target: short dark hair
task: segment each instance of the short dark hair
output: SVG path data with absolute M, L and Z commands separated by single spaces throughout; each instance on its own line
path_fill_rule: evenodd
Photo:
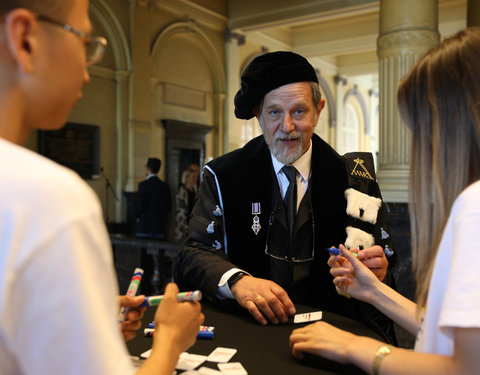
M 148 158 L 148 160 L 146 166 L 151 172 L 156 174 L 159 172 L 161 165 L 161 160 L 157 158 Z
M 29 10 L 35 13 L 50 16 L 56 18 L 61 22 L 61 18 L 65 17 L 71 9 L 73 5 L 75 0 L 4 0 L 0 0 L 0 15 L 6 14 L 12 10 L 18 8 L 24 8 Z

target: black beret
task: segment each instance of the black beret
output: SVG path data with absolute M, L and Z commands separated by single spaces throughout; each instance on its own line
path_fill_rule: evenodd
M 235 109 L 235 117 L 247 120 L 254 117 L 253 109 L 268 92 L 284 85 L 297 82 L 319 82 L 315 71 L 311 64 L 303 57 L 295 53 L 286 51 L 278 51 L 269 53 L 256 57 L 247 67 L 244 71 L 241 77 L 241 88 L 236 94 L 234 99 Z

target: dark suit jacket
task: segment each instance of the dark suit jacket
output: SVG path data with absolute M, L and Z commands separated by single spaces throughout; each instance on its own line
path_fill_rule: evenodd
M 138 188 L 138 199 L 137 203 L 136 216 L 139 220 L 136 231 L 137 235 L 149 235 L 154 236 L 165 235 L 166 230 L 167 218 L 168 213 L 171 209 L 171 201 L 170 190 L 167 184 L 161 180 L 156 176 L 152 176 L 144 181 L 140 182 Z
M 234 267 L 241 268 L 256 277 L 272 279 L 272 261 L 265 251 L 270 216 L 275 207 L 275 192 L 279 187 L 274 173 L 269 150 L 262 136 L 256 138 L 243 147 L 214 160 L 206 166 L 196 205 L 193 209 L 189 233 L 175 265 L 175 280 L 185 289 L 201 289 L 207 297 L 216 300 L 217 285 L 223 273 Z M 328 253 L 325 249 L 346 242 L 346 227 L 352 222 L 346 212 L 347 202 L 344 193 L 349 186 L 350 176 L 344 159 L 315 134 L 312 138 L 312 172 L 309 185 L 315 228 L 315 257 L 299 286 L 291 297 L 294 302 L 336 312 L 375 325 L 379 312 L 354 300 L 338 295 L 333 284 L 327 263 Z M 380 238 L 381 228 L 387 233 L 386 213 L 382 206 L 375 226 L 370 228 L 375 235 L 375 243 L 385 246 L 387 240 Z M 373 195 L 379 196 L 380 192 L 374 179 L 359 176 L 357 184 Z M 258 216 L 261 228 L 257 235 L 252 229 L 253 220 L 252 203 L 260 203 L 261 212 Z M 306 229 L 311 232 L 310 220 L 305 220 L 303 228 L 296 227 L 295 243 L 301 242 Z M 382 315 L 383 324 L 376 328 L 384 334 L 390 335 L 390 322 Z M 388 237 L 388 246 L 393 247 Z

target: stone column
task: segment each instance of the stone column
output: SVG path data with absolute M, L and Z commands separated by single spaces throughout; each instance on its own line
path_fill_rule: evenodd
M 410 137 L 406 128 L 402 123 L 398 112 L 396 96 L 399 81 L 424 54 L 439 43 L 440 37 L 438 30 L 438 0 L 380 0 L 380 18 L 379 37 L 377 41 L 377 52 L 379 60 L 380 121 L 379 126 L 379 168 L 377 176 L 382 192 L 383 198 L 388 202 L 408 202 L 408 184 L 410 153 Z
M 467 27 L 469 27 L 480 26 L 480 0 L 467 0 Z
M 131 188 L 127 191 L 133 191 L 133 181 L 128 173 L 128 169 L 125 162 L 128 160 L 128 147 L 128 120 L 130 116 L 129 97 L 130 88 L 129 84 L 131 75 L 129 71 L 117 71 L 115 75 L 116 91 L 116 144 L 117 142 L 116 151 L 117 166 L 116 171 L 117 178 L 115 184 L 115 191 L 120 192 L 124 191 L 123 181 L 127 179 L 127 187 Z M 122 199 L 119 199 L 116 203 L 116 215 L 115 213 L 116 222 L 122 222 Z

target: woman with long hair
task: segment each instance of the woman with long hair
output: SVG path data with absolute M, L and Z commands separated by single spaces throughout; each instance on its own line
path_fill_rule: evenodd
M 336 286 L 353 297 L 372 304 L 417 337 L 414 351 L 389 346 L 370 338 L 357 336 L 320 322 L 293 331 L 290 342 L 293 354 L 300 358 L 307 352 L 345 363 L 352 363 L 371 374 L 478 374 L 478 357 L 480 353 L 480 245 L 477 237 L 480 217 L 480 28 L 470 28 L 456 34 L 425 55 L 401 82 L 398 91 L 398 103 L 401 116 L 411 131 L 412 145 L 410 180 L 410 208 L 413 262 L 417 285 L 416 304 L 402 296 L 382 283 L 346 249 L 340 245 L 341 255 L 330 257 L 329 262 Z

